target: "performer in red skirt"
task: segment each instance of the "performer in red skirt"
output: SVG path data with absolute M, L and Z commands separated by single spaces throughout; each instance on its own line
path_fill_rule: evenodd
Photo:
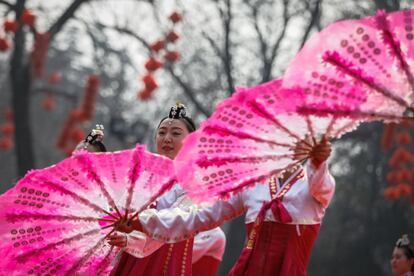
M 208 207 L 199 208 L 193 207 L 186 209 L 163 210 L 159 211 L 149 210 L 141 213 L 138 219 L 133 221 L 131 226 L 125 223 L 120 222 L 120 230 L 127 232 L 138 230 L 155 239 L 166 242 L 175 242 L 187 239 L 198 232 L 213 228 L 246 212 L 246 222 L 248 230 L 248 237 L 245 248 L 237 262 L 231 271 L 229 275 L 267 275 L 300 276 L 305 275 L 312 248 L 318 234 L 323 217 L 334 193 L 335 182 L 328 170 L 327 159 L 331 152 L 331 144 L 324 138 L 320 143 L 314 146 L 311 152 L 310 160 L 301 167 L 292 173 L 286 174 L 283 179 L 271 177 L 266 183 L 258 183 L 253 187 L 249 188 L 227 200 L 221 200 Z M 302 146 L 299 142 L 298 149 Z

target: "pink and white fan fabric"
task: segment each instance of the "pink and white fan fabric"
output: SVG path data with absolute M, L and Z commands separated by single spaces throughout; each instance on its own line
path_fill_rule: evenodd
M 112 262 L 119 249 L 108 245 L 104 238 L 113 231 L 113 225 L 116 220 L 127 213 L 138 212 L 144 209 L 156 198 L 172 186 L 174 182 L 173 176 L 174 172 L 172 161 L 167 158 L 147 152 L 144 146 L 138 145 L 134 149 L 110 153 L 90 153 L 83 151 L 75 152 L 72 156 L 53 166 L 43 169 L 31 171 L 10 190 L 0 197 L 0 240 L 0 275 L 107 275 L 113 266 Z
M 313 143 L 322 136 L 332 138 L 339 137 L 344 133 L 352 130 L 358 125 L 358 121 L 350 118 L 341 119 L 330 116 L 320 117 L 313 115 L 303 115 L 296 113 L 297 106 L 303 103 L 303 95 L 301 91 L 281 89 L 281 80 L 275 80 L 249 89 L 239 89 L 232 97 L 221 102 L 211 117 L 203 123 L 200 129 L 186 137 L 183 147 L 174 161 L 178 181 L 187 192 L 189 196 L 197 202 L 206 202 L 225 197 L 244 188 L 249 185 L 290 168 L 294 167 L 303 161 L 296 158 L 294 150 L 296 143 L 309 137 L 309 143 Z
M 305 102 L 298 111 L 305 113 L 333 114 L 337 116 L 346 116 L 360 119 L 364 121 L 378 120 L 395 121 L 405 118 L 414 118 L 414 10 L 405 10 L 387 14 L 380 10 L 376 15 L 358 20 L 349 20 L 336 22 L 327 27 L 307 41 L 302 49 L 289 66 L 283 78 L 283 88 L 292 89 L 302 89 L 305 94 Z

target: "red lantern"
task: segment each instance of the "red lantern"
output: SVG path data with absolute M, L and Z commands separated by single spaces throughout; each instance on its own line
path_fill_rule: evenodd
M 145 89 L 138 92 L 138 95 L 137 95 L 140 100 L 145 101 L 149 100 L 150 99 L 152 95 L 152 91 Z
M 178 40 L 179 37 L 178 34 L 177 34 L 173 31 L 172 31 L 168 33 L 166 37 L 166 40 L 173 43 L 177 40 Z
M 10 43 L 4 38 L 0 38 L 0 51 L 3 52 L 7 51 L 10 47 Z
M 10 136 L 14 133 L 15 129 L 14 124 L 10 122 L 9 122 L 7 123 L 6 123 L 1 126 L 0 125 L 0 130 L 3 134 L 4 135 L 9 137 Z
M 390 183 L 398 183 L 399 181 L 397 173 L 394 171 L 390 172 L 388 172 L 386 176 L 387 182 Z
M 174 24 L 180 22 L 182 20 L 182 16 L 177 12 L 173 12 L 170 16 L 169 18 Z
M 165 42 L 161 40 L 159 40 L 154 43 L 150 45 L 150 47 L 153 51 L 158 52 L 164 48 L 165 46 Z
M 398 147 L 400 148 L 397 148 L 392 156 L 389 161 L 389 165 L 392 167 L 396 167 L 400 165 L 401 164 L 410 163 L 414 161 L 414 156 L 408 151 L 402 147 Z
M 402 196 L 407 196 L 411 194 L 412 193 L 412 189 L 409 185 L 405 184 L 402 184 L 398 185 L 398 187 Z
M 397 190 L 393 187 L 389 187 L 384 190 L 384 197 L 390 200 L 395 200 L 399 197 L 398 194 Z
M 56 83 L 60 82 L 61 78 L 62 78 L 60 74 L 56 72 L 51 74 L 50 73 L 48 80 L 49 83 L 52 84 L 58 84 Z
M 21 19 L 23 23 L 23 24 L 27 25 L 33 28 L 35 23 L 36 17 L 30 10 L 24 10 L 22 15 Z
M 147 90 L 151 92 L 158 88 L 158 85 L 155 80 L 151 74 L 149 74 L 143 77 L 143 81 L 145 85 L 145 90 Z
M 180 54 L 176 51 L 168 51 L 165 55 L 165 59 L 172 63 L 173 63 L 179 60 L 180 56 Z
M 12 20 L 6 20 L 3 25 L 4 25 L 4 28 L 5 32 L 10 32 L 15 33 L 17 31 L 18 27 L 18 23 L 16 21 Z
M 9 150 L 13 147 L 13 143 L 11 139 L 8 137 L 4 138 L 1 138 L 0 141 L 0 149 L 5 150 L 5 151 Z
M 55 109 L 56 104 L 53 98 L 49 97 L 48 97 L 44 99 L 42 103 L 42 108 L 46 111 L 51 111 Z
M 152 72 L 157 70 L 158 69 L 162 67 L 162 63 L 158 61 L 158 60 L 154 58 L 150 58 L 145 64 L 145 68 L 149 71 Z

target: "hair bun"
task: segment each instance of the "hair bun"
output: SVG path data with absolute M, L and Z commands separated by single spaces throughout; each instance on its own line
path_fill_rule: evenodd
M 410 241 L 407 234 L 403 234 L 405 235 L 401 235 L 403 236 L 397 240 L 396 245 L 398 247 L 406 246 L 410 245 Z
M 178 119 L 182 118 L 187 117 L 186 107 L 182 103 L 178 102 L 177 103 L 175 106 L 171 107 L 168 117 L 172 119 Z

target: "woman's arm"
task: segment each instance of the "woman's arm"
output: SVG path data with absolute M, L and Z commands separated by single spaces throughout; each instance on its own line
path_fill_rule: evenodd
M 186 206 L 180 206 L 173 208 L 159 210 L 149 209 L 144 211 L 139 215 L 139 219 L 132 221 L 131 225 L 127 226 L 121 223 L 118 228 L 120 231 L 127 232 L 134 230 L 143 232 L 153 239 L 169 243 L 175 243 L 189 238 L 199 232 L 208 230 L 216 227 L 220 225 L 225 221 L 235 218 L 241 215 L 245 210 L 240 194 L 236 194 L 227 201 L 221 200 L 215 202 L 211 205 L 201 207 L 196 205 Z
M 310 192 L 313 197 L 326 208 L 329 204 L 333 196 L 335 188 L 335 181 L 328 169 L 328 165 L 326 161 L 317 167 L 311 162 L 307 162 L 306 168 L 308 177 L 309 185 Z
M 112 235 L 108 237 L 108 244 L 122 248 L 125 252 L 130 254 L 135 257 L 139 258 L 143 258 L 151 254 L 162 246 L 164 243 L 155 240 L 148 237 L 143 233 L 137 231 L 133 231 L 128 234 L 124 233 L 116 232 Z

